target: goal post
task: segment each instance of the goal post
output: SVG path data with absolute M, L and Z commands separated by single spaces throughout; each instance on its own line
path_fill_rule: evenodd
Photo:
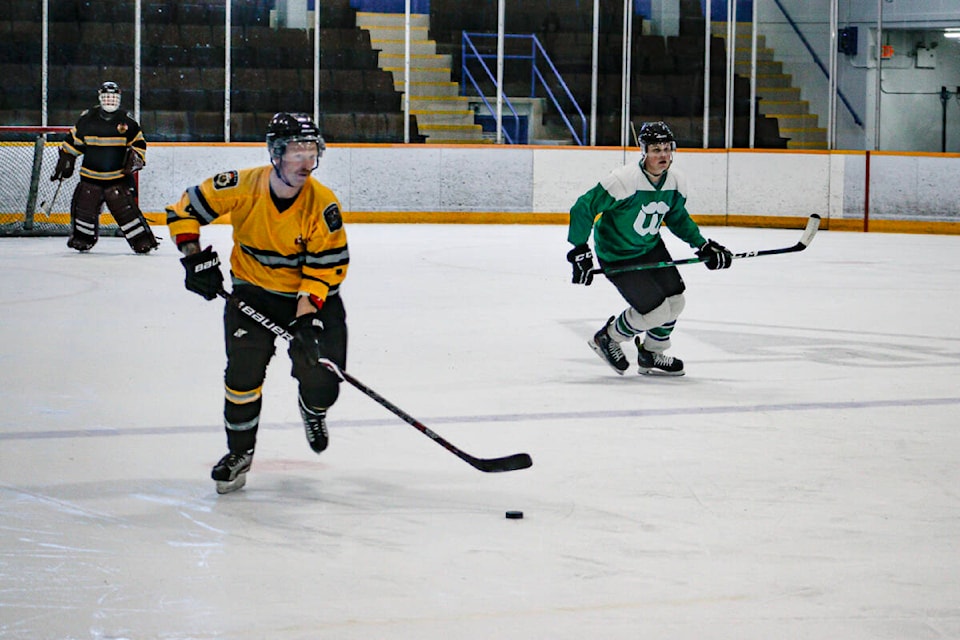
M 59 144 L 70 130 L 68 126 L 0 126 L 0 232 L 0 236 L 68 236 L 70 232 L 70 207 L 73 193 L 79 180 L 79 170 L 61 183 L 49 180 L 57 165 Z M 105 213 L 101 215 L 100 236 L 119 235 L 119 231 L 111 215 Z

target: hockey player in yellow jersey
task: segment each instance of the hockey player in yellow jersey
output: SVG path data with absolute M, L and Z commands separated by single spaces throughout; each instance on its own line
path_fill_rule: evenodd
M 287 323 L 293 337 L 288 350 L 292 363 L 291 375 L 299 382 L 299 407 L 310 449 L 320 454 L 328 445 L 326 413 L 339 396 L 339 378 L 319 363 L 326 358 L 346 368 L 347 332 L 344 307 L 339 294 L 349 263 L 347 240 L 336 195 L 312 176 L 326 147 L 314 121 L 303 113 L 277 113 L 269 123 L 266 136 L 271 165 L 223 172 L 187 189 L 176 204 L 167 207 L 167 224 L 183 255 L 186 288 L 211 301 L 224 289 L 219 257 L 210 245 L 201 251 L 200 228 L 228 213 L 233 230 L 233 249 L 229 260 L 233 295 L 277 322 Z M 262 389 L 268 364 L 274 354 L 276 335 L 243 313 L 236 305 L 227 303 L 224 314 L 226 353 L 224 420 L 229 451 L 211 470 L 220 494 L 243 487 L 254 455 L 262 402 Z

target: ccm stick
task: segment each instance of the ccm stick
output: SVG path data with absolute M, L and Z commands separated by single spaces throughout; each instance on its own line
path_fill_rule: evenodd
M 532 467 L 532 459 L 528 453 L 520 453 L 498 458 L 478 458 L 464 452 L 367 386 L 328 359 L 321 359 L 319 363 L 343 380 L 344 380 L 449 451 L 475 468 L 484 472 L 507 472 Z M 234 305 L 250 318 L 268 330 L 290 342 L 294 338 L 286 329 L 243 301 L 222 289 L 218 294 Z
M 821 219 L 818 214 L 812 214 L 807 221 L 806 226 L 799 241 L 794 245 L 787 247 L 775 249 L 759 250 L 733 254 L 733 259 L 748 258 L 770 255 L 783 254 L 802 251 L 810 245 L 819 227 Z M 640 264 L 610 269 L 598 268 L 591 270 L 590 274 L 605 274 L 609 275 L 649 269 L 653 269 L 704 262 L 705 258 L 696 257 L 686 259 Z

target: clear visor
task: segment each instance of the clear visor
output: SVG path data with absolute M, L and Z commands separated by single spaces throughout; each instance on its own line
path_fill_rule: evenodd
M 110 113 L 114 112 L 119 108 L 121 101 L 121 95 L 117 93 L 103 93 L 99 95 L 99 101 L 102 109 L 106 112 Z

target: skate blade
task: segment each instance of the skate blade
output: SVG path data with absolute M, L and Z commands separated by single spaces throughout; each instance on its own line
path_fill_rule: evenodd
M 638 368 L 638 374 L 651 377 L 679 377 L 685 375 L 685 371 L 671 372 L 653 368 L 648 369 L 642 368 Z
M 597 344 L 591 339 L 587 344 L 603 361 L 605 363 L 619 375 L 624 375 L 625 371 L 617 368 L 607 359 L 603 352 Z
M 216 490 L 218 494 L 226 494 L 240 489 L 245 485 L 246 479 L 246 473 L 241 473 L 232 481 L 216 481 Z

